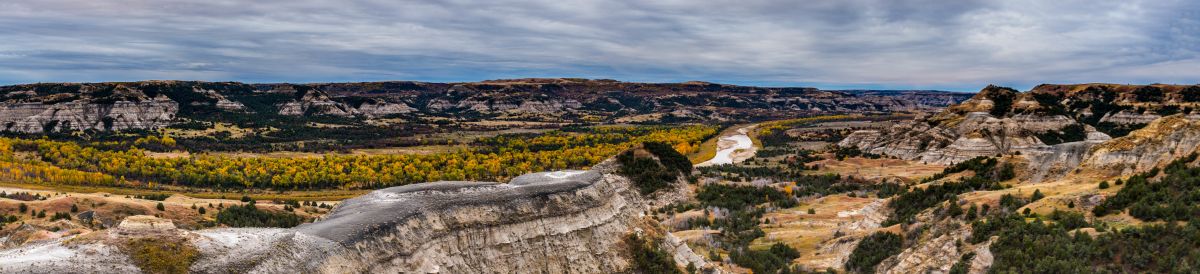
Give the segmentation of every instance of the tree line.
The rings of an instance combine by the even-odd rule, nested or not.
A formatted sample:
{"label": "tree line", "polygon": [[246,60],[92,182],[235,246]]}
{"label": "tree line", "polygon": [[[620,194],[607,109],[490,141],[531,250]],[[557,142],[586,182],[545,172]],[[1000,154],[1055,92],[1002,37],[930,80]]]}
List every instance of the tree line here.
{"label": "tree line", "polygon": [[[500,138],[483,142],[487,146],[427,155],[326,155],[322,157],[275,158],[269,157],[238,157],[201,153],[183,157],[150,157],[144,150],[134,147],[122,150],[106,150],[70,142],[39,139],[0,138],[0,178],[14,181],[51,184],[131,186],[152,187],[158,184],[225,189],[259,188],[266,189],[369,189],[440,180],[502,180],[535,171],[577,168],[586,168],[640,143],[654,141],[677,147],[682,144],[699,144],[703,139],[716,133],[716,126],[655,127],[647,129],[601,129],[596,132],[610,136],[601,138],[575,137],[576,134],[593,134],[588,132],[567,134],[556,132],[531,138]],[[32,153],[35,157],[13,157],[18,153]],[[554,144],[554,149],[538,149],[546,144]],[[613,133],[627,136],[616,138]]]}

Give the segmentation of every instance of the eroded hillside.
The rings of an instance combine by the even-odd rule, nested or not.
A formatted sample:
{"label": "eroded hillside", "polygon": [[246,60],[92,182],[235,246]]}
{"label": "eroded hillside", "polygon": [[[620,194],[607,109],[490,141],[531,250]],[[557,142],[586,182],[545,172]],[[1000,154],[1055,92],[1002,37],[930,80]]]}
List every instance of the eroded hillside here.
{"label": "eroded hillside", "polygon": [[[116,228],[47,240],[0,252],[2,272],[43,273],[91,271],[114,272],[153,271],[159,262],[182,264],[186,271],[203,273],[345,273],[349,272],[452,273],[609,273],[642,270],[644,260],[633,260],[627,239],[657,238],[655,249],[671,250],[666,262],[672,268],[688,265],[708,269],[707,262],[684,246],[667,240],[644,215],[668,204],[690,199],[691,195],[680,172],[670,178],[642,176],[646,172],[666,172],[680,169],[665,158],[686,161],[681,154],[664,155],[654,149],[627,152],[628,159],[611,159],[588,170],[545,172],[524,175],[504,184],[485,182],[436,182],[383,189],[345,201],[321,220],[293,228],[226,228],[189,231],[175,228],[169,221],[147,216],[127,218]],[[143,247],[175,249],[181,256],[147,253]],[[148,256],[164,256],[148,262],[140,259]]]}
{"label": "eroded hillside", "polygon": [[646,122],[719,121],[731,119],[760,119],[844,112],[869,113],[934,110],[965,99],[967,94],[930,91],[852,92],[825,91],[812,88],[766,88],[695,82],[660,84],[578,79],[518,79],[465,83],[387,82],[304,84],[248,84],[228,82],[148,81],[143,82],[35,84],[0,87],[0,125],[6,131],[32,133],[84,130],[154,129],[189,122],[220,122],[251,126],[255,123],[271,124],[272,120],[288,120],[292,117],[333,117],[325,119],[301,119],[309,122],[335,121],[339,118],[374,119],[398,118],[404,120],[512,120],[546,122]]}
{"label": "eroded hillside", "polygon": [[[868,152],[930,163],[951,164],[982,156],[1019,155],[1038,171],[1029,174],[1035,180],[1057,178],[1083,164],[1093,147],[1100,144],[1128,143],[1153,135],[1183,137],[1164,132],[1176,126],[1155,127],[1140,137],[1111,141],[1168,116],[1177,115],[1188,121],[1195,120],[1194,112],[1200,101],[1200,86],[1152,85],[1139,86],[1100,84],[1082,84],[1078,85],[1041,85],[1028,92],[1021,93],[1008,88],[989,86],[970,99],[936,114],[887,129],[854,132],[839,144],[845,147],[857,147]],[[1148,163],[1143,163],[1135,168],[1123,171],[1127,172],[1149,168]],[[1160,164],[1169,158],[1139,160]],[[1099,164],[1111,164],[1111,159],[1091,159]],[[1160,140],[1169,145],[1178,140]],[[1177,124],[1181,121],[1164,123]]]}
{"label": "eroded hillside", "polygon": [[1196,187],[1191,180],[1199,169],[1196,165],[1200,117],[1193,113],[1200,91],[1197,86],[1084,84],[1080,85],[1042,85],[1024,93],[991,85],[973,98],[932,116],[884,129],[856,131],[839,144],[892,157],[932,163],[953,164],[943,172],[911,186],[888,202],[891,218],[882,225],[890,228],[865,238],[854,251],[847,269],[865,272],[893,273],[936,272],[960,273],[1009,272],[1078,273],[1097,272],[1153,272],[1188,271],[1199,245],[1179,239],[1195,236],[1194,204],[1188,194]]}

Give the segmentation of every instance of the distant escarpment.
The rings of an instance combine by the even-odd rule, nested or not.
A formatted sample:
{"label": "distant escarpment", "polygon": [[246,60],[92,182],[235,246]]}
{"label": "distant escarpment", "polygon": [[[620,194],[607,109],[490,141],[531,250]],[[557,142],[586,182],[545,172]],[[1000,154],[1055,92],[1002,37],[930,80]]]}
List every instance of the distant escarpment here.
{"label": "distant escarpment", "polygon": [[1173,158],[1161,154],[1183,155],[1196,149],[1194,124],[1197,118],[1195,111],[1200,103],[1200,86],[1154,85],[1079,84],[1075,85],[1042,85],[1023,93],[1009,88],[989,86],[970,99],[938,113],[884,130],[856,131],[838,144],[842,146],[857,147],[868,152],[931,163],[952,164],[980,156],[1019,155],[1028,160],[1031,179],[1035,181],[1056,177],[1081,167],[1106,167],[1098,171],[1123,174],[1151,168]]}
{"label": "distant escarpment", "polygon": [[[171,235],[184,245],[194,247],[198,254],[189,271],[201,273],[612,273],[636,271],[623,239],[647,224],[645,213],[691,197],[684,180],[676,180],[650,194],[642,194],[635,182],[623,175],[619,161],[609,160],[588,170],[533,173],[518,177],[506,184],[487,182],[437,182],[387,188],[345,201],[327,216],[316,222],[289,229],[231,228],[185,231],[166,226],[140,225],[142,231],[130,230],[135,226],[123,224],[118,228],[0,252],[0,258],[11,263],[0,263],[0,272],[72,273],[96,269],[121,270],[138,269],[121,255],[116,243],[150,235]],[[679,267],[692,264],[705,269],[707,262],[686,247],[662,245],[673,254]],[[88,262],[85,266],[69,262]]]}
{"label": "distant escarpment", "polygon": [[247,84],[231,82],[160,81],[96,83],[52,83],[0,86],[0,129],[12,132],[32,133],[92,130],[152,129],[192,121],[250,122],[265,117],[329,117],[361,119],[434,117],[460,119],[490,119],[567,122],[601,122],[605,121],[644,122],[706,121],[732,119],[765,119],[829,113],[878,113],[900,111],[932,111],[966,99],[970,94],[930,91],[827,91],[810,88],[770,88],[727,85],[699,82],[675,83],[635,83],[606,80],[567,79],[519,79],[463,83],[392,82],[303,84]]}

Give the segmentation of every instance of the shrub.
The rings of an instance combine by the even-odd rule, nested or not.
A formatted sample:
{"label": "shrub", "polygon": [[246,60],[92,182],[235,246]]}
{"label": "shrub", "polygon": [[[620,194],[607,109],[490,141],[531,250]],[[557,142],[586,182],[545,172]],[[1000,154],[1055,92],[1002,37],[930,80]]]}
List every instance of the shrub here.
{"label": "shrub", "polygon": [[630,178],[641,194],[646,195],[667,187],[678,178],[679,173],[675,171],[667,169],[652,158],[635,156],[633,149],[619,154],[617,158],[621,165],[619,172],[626,177]]}
{"label": "shrub", "polygon": [[851,253],[845,264],[845,270],[850,271],[864,273],[869,273],[874,272],[874,267],[887,258],[899,253],[901,250],[903,241],[899,235],[887,232],[876,232],[862,240]]}
{"label": "shrub", "polygon": [[253,204],[248,204],[244,206],[234,205],[222,210],[217,214],[216,219],[217,223],[223,224],[232,227],[279,227],[284,228],[296,226],[303,222],[303,218],[293,213],[286,212],[280,213],[276,213],[260,210]]}
{"label": "shrub", "polygon": [[636,272],[641,273],[681,274],[683,273],[675,264],[671,255],[657,247],[661,240],[652,238],[648,239],[643,239],[635,234],[631,234],[626,237],[625,241],[629,249],[630,254],[633,259],[633,265]]}
{"label": "shrub", "polygon": [[125,243],[121,248],[138,267],[145,273],[188,273],[190,267],[196,260],[199,254],[195,247],[181,239],[146,237],[133,239]]}
{"label": "shrub", "polygon": [[755,273],[776,273],[783,269],[788,269],[791,261],[800,256],[798,251],[788,246],[781,243],[775,243],[767,250],[763,251],[747,250],[743,252],[735,250],[730,256],[731,260],[736,264],[743,267],[750,268]]}
{"label": "shrub", "polygon": [[989,114],[998,118],[1004,117],[1008,113],[1010,112],[1013,102],[1017,94],[1017,91],[1010,88],[1002,87],[989,86],[988,89],[993,88],[999,90],[997,91],[988,93],[987,98],[993,102],[993,107],[989,110]]}
{"label": "shrub", "polygon": [[1038,139],[1048,145],[1053,145],[1070,142],[1082,141],[1086,139],[1087,135],[1083,125],[1081,124],[1073,124],[1062,128],[1062,129],[1055,131],[1049,131],[1037,134]]}
{"label": "shrub", "polygon": [[[1200,203],[1200,197],[1195,190],[1200,184],[1200,168],[1187,165],[1197,159],[1196,153],[1191,155],[1175,160],[1162,169],[1155,169],[1132,176],[1125,181],[1125,186],[1093,209],[1093,213],[1099,216],[1128,209],[1131,216],[1146,221],[1188,221],[1195,220],[1196,216],[1200,216],[1200,209],[1193,205]],[[1161,172],[1163,176],[1154,183],[1150,180]]]}
{"label": "shrub", "polygon": [[50,220],[52,221],[61,220],[59,219],[67,220],[71,220],[72,218],[70,214],[68,213],[60,212],[56,212],[51,218]]}
{"label": "shrub", "polygon": [[670,145],[662,142],[644,142],[643,147],[657,158],[666,167],[682,174],[687,174],[691,172],[693,167],[692,164],[688,158],[677,151]]}
{"label": "shrub", "polygon": [[170,194],[160,193],[159,194],[155,194],[135,195],[133,198],[148,200],[162,201],[170,197]]}

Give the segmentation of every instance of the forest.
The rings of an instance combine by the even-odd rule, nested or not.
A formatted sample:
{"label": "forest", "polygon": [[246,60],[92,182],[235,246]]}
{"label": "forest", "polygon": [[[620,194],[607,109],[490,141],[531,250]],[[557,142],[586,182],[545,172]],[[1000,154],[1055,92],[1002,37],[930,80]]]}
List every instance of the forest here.
{"label": "forest", "polygon": [[[1027,222],[1027,217],[1012,213],[998,213],[988,217],[986,222],[976,222],[976,230],[984,236],[995,235],[999,236],[990,248],[995,260],[989,272],[995,273],[1195,273],[1200,263],[1200,223],[1194,220],[1182,223],[1151,224],[1108,231],[1103,227],[1087,222],[1082,216],[1067,213],[1053,214],[1044,220],[1040,217]],[[1078,228],[1095,227],[1099,234],[1082,233]]]}
{"label": "forest", "polygon": [[669,144],[658,142],[644,142],[641,146],[659,161],[647,157],[636,155],[635,150],[628,150],[618,155],[617,159],[621,166],[619,172],[633,181],[634,186],[638,188],[641,194],[646,195],[667,187],[681,176],[691,175],[692,165],[688,159]]}
{"label": "forest", "polygon": [[[1200,201],[1200,192],[1196,192],[1200,185],[1200,167],[1187,167],[1196,160],[1197,154],[1192,154],[1174,161],[1161,170],[1162,176],[1156,181],[1152,182],[1150,178],[1159,177],[1160,170],[1156,169],[1132,176],[1125,180],[1118,180],[1113,184],[1125,186],[1117,193],[1093,209],[1093,213],[1098,216],[1102,216],[1119,212],[1128,208],[1128,213],[1132,216],[1145,221],[1191,221],[1200,215],[1200,209],[1197,205]],[[1108,182],[1102,182],[1103,186]]]}
{"label": "forest", "polygon": [[445,153],[372,155],[330,154],[319,157],[237,157],[218,154],[198,153],[183,157],[153,157],[139,147],[113,148],[87,146],[73,142],[36,139],[0,138],[0,180],[52,185],[116,186],[150,188],[162,185],[209,188],[220,190],[257,189],[292,190],[331,189],[369,189],[440,180],[503,180],[534,171],[565,169],[584,169],[637,144],[651,141],[662,142],[681,153],[692,153],[701,142],[717,133],[717,126],[613,126],[551,132],[534,136],[500,136],[477,141],[477,145]]}

